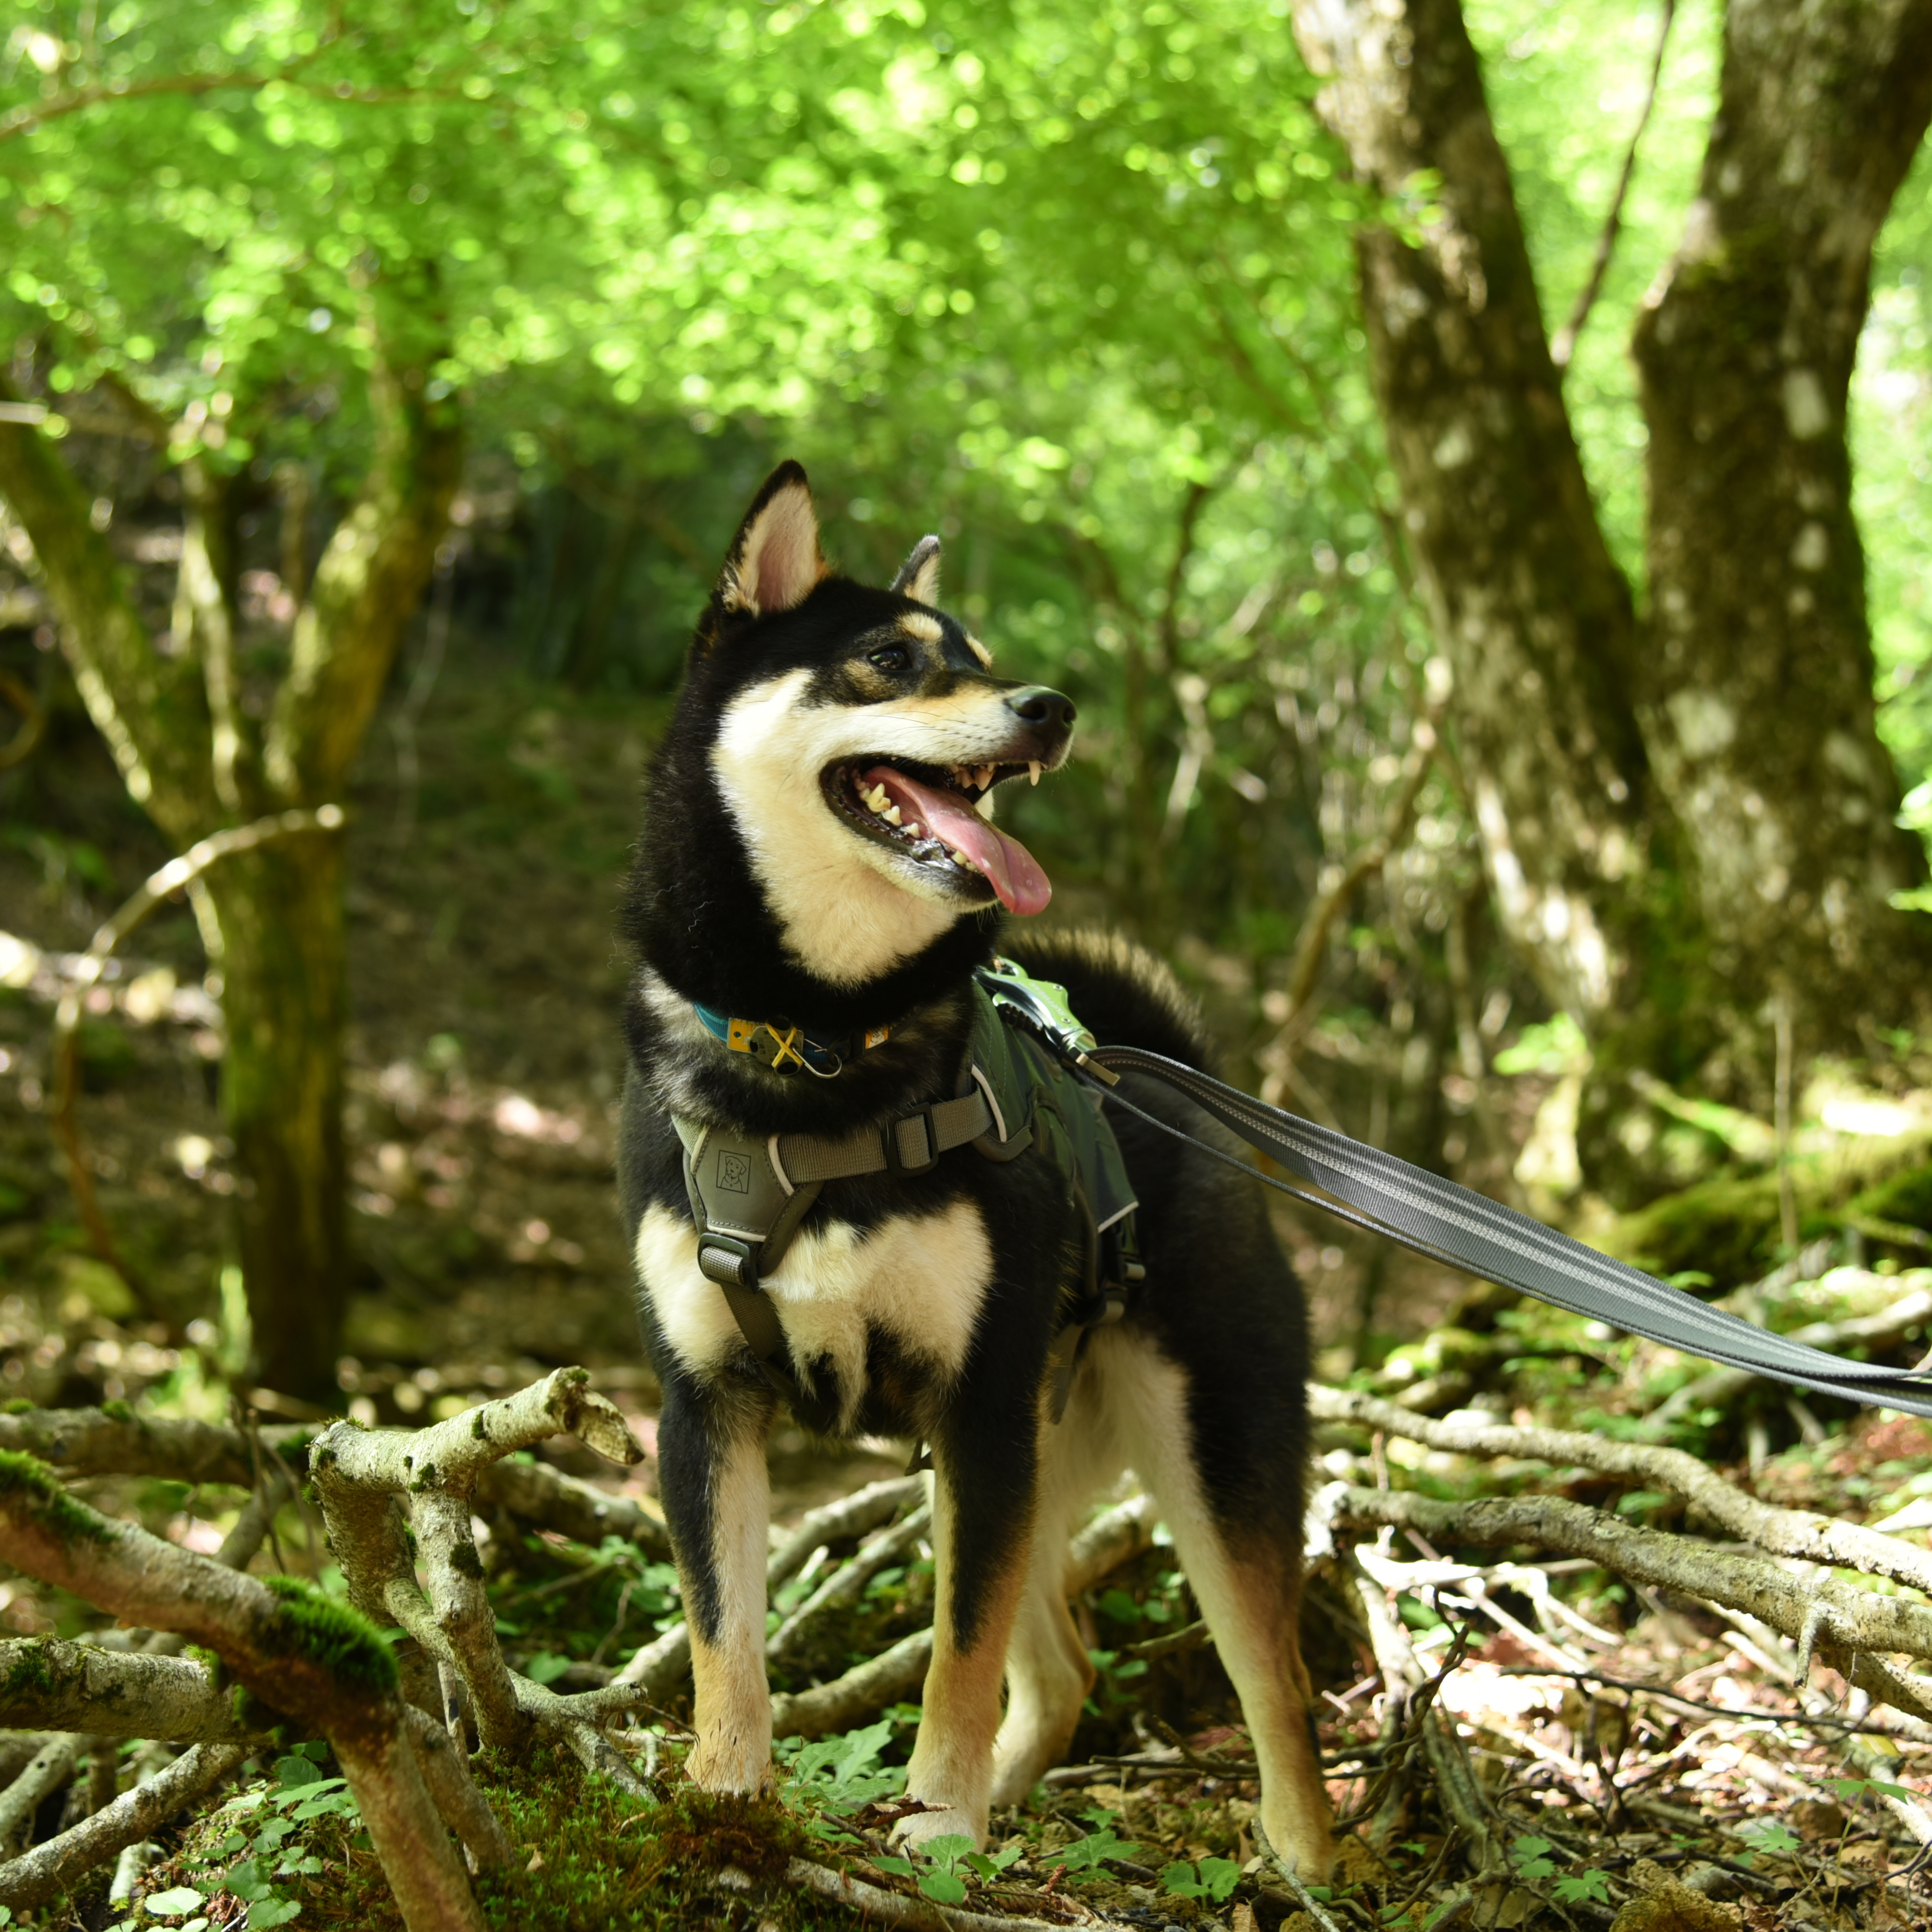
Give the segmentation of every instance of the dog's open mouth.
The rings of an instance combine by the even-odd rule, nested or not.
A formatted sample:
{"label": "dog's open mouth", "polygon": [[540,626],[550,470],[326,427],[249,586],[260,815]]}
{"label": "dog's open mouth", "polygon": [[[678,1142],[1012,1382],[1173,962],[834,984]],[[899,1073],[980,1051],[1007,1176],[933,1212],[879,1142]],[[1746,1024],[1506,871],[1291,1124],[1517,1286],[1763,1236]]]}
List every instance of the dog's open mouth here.
{"label": "dog's open mouth", "polygon": [[1043,910],[1052,896],[1052,886],[1040,864],[1020,842],[997,830],[986,815],[994,788],[1001,782],[1026,774],[1037,783],[1040,760],[943,767],[904,761],[894,764],[863,759],[835,766],[824,775],[829,802],[856,830],[917,862],[952,872],[964,885],[968,875],[979,875],[1009,911],[1027,916]]}

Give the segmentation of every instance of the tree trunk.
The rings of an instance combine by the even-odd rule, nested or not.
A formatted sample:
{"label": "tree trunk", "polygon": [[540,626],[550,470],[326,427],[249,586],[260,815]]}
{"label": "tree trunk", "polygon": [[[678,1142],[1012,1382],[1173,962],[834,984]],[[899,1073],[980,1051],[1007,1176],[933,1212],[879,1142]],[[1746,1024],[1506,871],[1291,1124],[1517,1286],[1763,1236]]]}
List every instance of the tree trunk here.
{"label": "tree trunk", "polygon": [[1899,788],[1874,727],[1872,656],[1845,430],[1848,386],[1868,303],[1872,244],[1932,116],[1932,0],[1731,0],[1726,16],[1720,100],[1679,253],[1640,314],[1634,337],[1650,434],[1648,555],[1655,636],[1632,686],[1658,779],[1683,826],[1688,868],[1748,1043],[1734,1058],[1763,1060],[1767,998],[1785,1003],[1806,1046],[1857,1048],[1858,1023],[1910,1017],[1932,964],[1932,930],[1888,908],[1888,896],[1924,876],[1917,842],[1895,826]]}
{"label": "tree trunk", "polygon": [[1897,791],[1874,730],[1860,557],[1850,515],[1843,411],[1874,235],[1924,128],[1932,93],[1932,0],[1804,9],[1800,0],[1734,0],[1728,20],[1724,97],[1685,250],[1638,334],[1652,431],[1653,648],[1602,538],[1565,416],[1508,176],[1456,0],[1294,0],[1295,30],[1311,68],[1333,79],[1320,104],[1361,176],[1409,213],[1413,231],[1370,225],[1359,236],[1364,316],[1378,400],[1421,587],[1456,682],[1450,716],[1501,923],[1552,1000],[1584,1024],[1596,1060],[1579,1129],[1580,1153],[1592,1184],[1624,1198],[1646,1190],[1632,1068],[1767,1106],[1772,1057],[1766,998],[1797,1002],[1810,1046],[1853,1042],[1860,1018],[1900,1011],[1917,995],[1926,956],[1886,898],[1921,870],[1912,848],[1892,826]]}
{"label": "tree trunk", "polygon": [[[365,292],[374,356],[368,379],[376,447],[363,486],[327,544],[296,621],[290,666],[264,730],[243,716],[236,681],[232,511],[227,484],[198,458],[184,464],[187,508],[173,656],[163,655],[143,631],[111,550],[91,522],[89,496],[44,433],[20,424],[0,423],[0,486],[32,540],[82,694],[129,788],[177,848],[267,809],[337,802],[406,626],[430,576],[460,470],[460,434],[455,402],[432,398],[428,375],[441,352],[433,281],[403,274],[377,280]],[[326,1403],[334,1400],[336,1348],[348,1290],[340,1052],[346,1001],[340,838],[298,838],[225,862],[206,880],[220,930],[224,1011],[230,1035],[223,1078],[224,1112],[237,1151],[238,1230],[259,1381]],[[129,394],[123,398],[164,443],[169,425]]]}
{"label": "tree trunk", "polygon": [[346,964],[342,898],[344,844],[340,836],[292,838],[232,861],[209,876],[222,938],[222,1005],[228,1030],[220,1102],[242,1184],[236,1214],[253,1334],[250,1372],[260,1383],[328,1407],[337,1404],[336,1351],[350,1270],[346,1217],[341,1038],[346,1015]]}
{"label": "tree trunk", "polygon": [[[1296,0],[1294,27],[1310,67],[1331,80],[1318,104],[1362,177],[1415,214],[1414,238],[1375,224],[1358,234],[1364,309],[1373,377],[1420,586],[1456,682],[1450,716],[1499,919],[1552,1001],[1598,1033],[1648,998],[1657,836],[1650,774],[1627,689],[1639,648],[1630,591],[1604,542],[1564,409],[1508,172],[1490,119],[1478,62],[1454,0]],[[1438,177],[1439,200],[1420,206],[1412,184]]]}

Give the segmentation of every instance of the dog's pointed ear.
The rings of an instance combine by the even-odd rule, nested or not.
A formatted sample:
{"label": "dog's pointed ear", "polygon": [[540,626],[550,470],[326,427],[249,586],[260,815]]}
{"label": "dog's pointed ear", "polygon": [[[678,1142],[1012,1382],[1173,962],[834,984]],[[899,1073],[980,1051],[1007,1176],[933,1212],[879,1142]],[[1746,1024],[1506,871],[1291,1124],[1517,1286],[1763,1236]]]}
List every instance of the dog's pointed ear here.
{"label": "dog's pointed ear", "polygon": [[922,538],[909,555],[890,586],[891,591],[926,605],[936,607],[938,602],[940,566],[940,545],[938,536],[929,534]]}
{"label": "dog's pointed ear", "polygon": [[797,462],[788,460],[775,470],[763,486],[730,545],[715,595],[724,610],[758,616],[787,610],[798,605],[829,571],[820,550],[818,520],[806,472]]}

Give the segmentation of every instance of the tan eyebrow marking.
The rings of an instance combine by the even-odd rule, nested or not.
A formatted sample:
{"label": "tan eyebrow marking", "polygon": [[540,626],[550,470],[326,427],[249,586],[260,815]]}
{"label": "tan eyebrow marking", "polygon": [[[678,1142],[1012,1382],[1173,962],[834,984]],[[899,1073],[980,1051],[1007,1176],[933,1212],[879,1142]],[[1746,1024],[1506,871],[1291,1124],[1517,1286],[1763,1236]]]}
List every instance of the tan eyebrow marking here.
{"label": "tan eyebrow marking", "polygon": [[983,667],[990,670],[993,662],[992,655],[989,650],[976,638],[968,634],[966,638],[968,646]]}
{"label": "tan eyebrow marking", "polygon": [[944,636],[943,628],[936,619],[917,613],[908,613],[902,615],[898,621],[902,631],[914,638],[928,644],[938,644]]}

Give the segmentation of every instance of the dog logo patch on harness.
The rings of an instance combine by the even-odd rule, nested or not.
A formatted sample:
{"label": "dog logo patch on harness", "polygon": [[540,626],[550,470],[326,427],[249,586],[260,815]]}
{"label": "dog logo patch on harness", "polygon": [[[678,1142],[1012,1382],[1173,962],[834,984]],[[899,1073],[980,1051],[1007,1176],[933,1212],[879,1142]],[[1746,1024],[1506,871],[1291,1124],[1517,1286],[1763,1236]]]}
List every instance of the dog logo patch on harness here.
{"label": "dog logo patch on harness", "polygon": [[717,1182],[722,1190],[747,1195],[752,1190],[752,1167],[748,1156],[740,1154],[721,1150],[718,1157]]}

